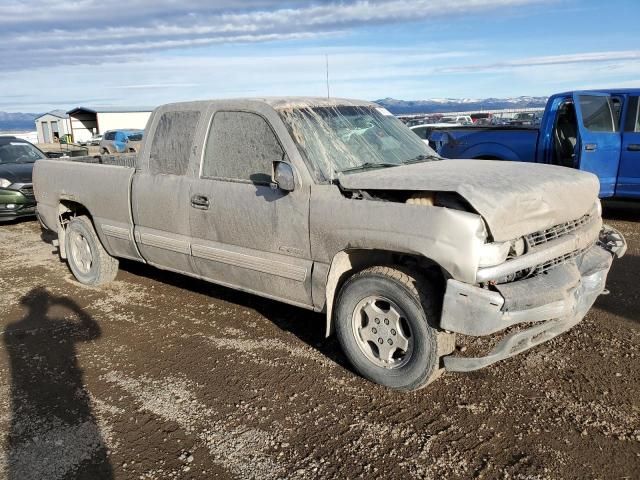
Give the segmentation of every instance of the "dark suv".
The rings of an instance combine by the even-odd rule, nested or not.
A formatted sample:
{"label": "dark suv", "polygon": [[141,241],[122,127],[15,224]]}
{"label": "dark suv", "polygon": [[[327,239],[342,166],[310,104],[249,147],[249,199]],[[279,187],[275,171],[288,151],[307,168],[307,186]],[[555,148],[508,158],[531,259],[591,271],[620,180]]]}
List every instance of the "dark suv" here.
{"label": "dark suv", "polygon": [[39,159],[46,158],[45,154],[29,142],[12,136],[0,136],[0,222],[12,220],[22,217],[35,215],[36,205],[32,183],[32,173],[34,162]]}

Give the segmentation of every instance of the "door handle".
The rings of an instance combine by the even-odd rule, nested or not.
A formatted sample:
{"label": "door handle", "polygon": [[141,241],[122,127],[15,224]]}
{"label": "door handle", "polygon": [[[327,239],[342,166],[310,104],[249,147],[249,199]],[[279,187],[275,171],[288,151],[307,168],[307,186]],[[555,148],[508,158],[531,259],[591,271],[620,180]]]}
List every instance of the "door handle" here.
{"label": "door handle", "polygon": [[205,210],[209,209],[210,203],[208,197],[201,195],[196,194],[191,197],[191,205],[193,208]]}
{"label": "door handle", "polygon": [[630,144],[627,146],[627,150],[630,151],[640,151],[640,144]]}
{"label": "door handle", "polygon": [[597,144],[593,143],[587,143],[589,144],[585,144],[585,151],[595,151],[597,148]]}

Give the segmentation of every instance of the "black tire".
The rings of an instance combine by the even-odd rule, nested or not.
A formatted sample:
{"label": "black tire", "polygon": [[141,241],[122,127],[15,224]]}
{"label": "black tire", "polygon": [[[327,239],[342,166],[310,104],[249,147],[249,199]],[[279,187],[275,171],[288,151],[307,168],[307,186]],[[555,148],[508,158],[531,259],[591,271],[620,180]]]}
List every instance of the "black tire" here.
{"label": "black tire", "polygon": [[[441,355],[452,353],[454,346],[454,335],[440,331],[436,328],[439,300],[437,293],[431,284],[425,279],[409,271],[396,268],[377,266],[362,271],[349,278],[341,289],[336,303],[335,316],[335,328],[338,339],[346,356],[357,371],[364,377],[376,383],[398,390],[414,390],[425,386],[439,376],[442,372],[439,365]],[[360,311],[360,305],[368,299],[382,297],[394,303],[403,312],[402,329],[411,334],[410,353],[405,353],[400,360],[391,359],[397,366],[380,366],[380,360],[371,359],[371,352],[375,353],[378,346],[373,342],[364,340],[360,332],[368,330],[370,319],[365,319],[366,328],[358,326]],[[387,328],[387,332],[397,333]],[[381,344],[386,346],[383,340]]]}
{"label": "black tire", "polygon": [[[108,254],[102,245],[97,235],[90,219],[86,216],[79,216],[71,219],[65,233],[65,249],[70,270],[78,281],[86,285],[97,286],[105,284],[114,280],[118,271],[118,260]],[[79,240],[84,249],[71,244],[79,238],[85,240]],[[86,257],[90,260],[83,262],[79,257]],[[78,253],[81,249],[83,253]]]}
{"label": "black tire", "polygon": [[104,155],[108,155],[109,153],[108,149],[104,148],[101,148],[100,150],[100,154]]}

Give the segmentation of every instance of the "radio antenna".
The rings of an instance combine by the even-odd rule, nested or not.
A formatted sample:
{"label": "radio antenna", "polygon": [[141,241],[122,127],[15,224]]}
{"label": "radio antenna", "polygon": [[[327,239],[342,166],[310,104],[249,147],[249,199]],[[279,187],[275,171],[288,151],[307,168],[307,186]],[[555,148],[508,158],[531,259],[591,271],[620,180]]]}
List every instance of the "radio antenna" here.
{"label": "radio antenna", "polygon": [[329,73],[329,58],[328,54],[325,55],[326,63],[326,80],[327,96],[328,100],[330,97],[330,92]]}

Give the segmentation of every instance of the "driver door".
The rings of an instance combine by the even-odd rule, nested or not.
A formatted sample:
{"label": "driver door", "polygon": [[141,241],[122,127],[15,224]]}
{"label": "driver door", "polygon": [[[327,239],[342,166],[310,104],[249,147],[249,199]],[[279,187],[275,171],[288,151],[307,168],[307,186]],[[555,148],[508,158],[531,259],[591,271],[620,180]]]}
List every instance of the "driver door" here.
{"label": "driver door", "polygon": [[600,197],[610,197],[614,195],[618,172],[621,144],[621,136],[617,129],[617,123],[613,113],[610,94],[595,92],[578,92],[573,94],[578,120],[578,126],[580,135],[578,167],[582,170],[596,174],[600,181]]}
{"label": "driver door", "polygon": [[269,121],[257,113],[230,109],[214,111],[210,119],[198,178],[191,184],[189,218],[192,240],[193,263],[199,275],[214,282],[304,306],[311,306],[311,262],[309,231],[309,208],[310,192],[297,181],[293,191],[284,191],[270,186],[273,162],[282,161],[288,162],[288,155],[280,143]]}

